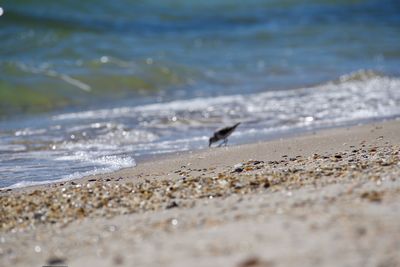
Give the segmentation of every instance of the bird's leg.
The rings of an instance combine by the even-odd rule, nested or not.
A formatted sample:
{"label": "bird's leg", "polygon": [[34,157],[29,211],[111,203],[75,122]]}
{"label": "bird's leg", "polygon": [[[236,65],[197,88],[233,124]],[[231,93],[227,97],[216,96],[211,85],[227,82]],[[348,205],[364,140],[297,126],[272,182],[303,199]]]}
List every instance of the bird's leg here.
{"label": "bird's leg", "polygon": [[223,144],[224,142],[225,146],[227,146],[228,140],[229,139],[225,138]]}

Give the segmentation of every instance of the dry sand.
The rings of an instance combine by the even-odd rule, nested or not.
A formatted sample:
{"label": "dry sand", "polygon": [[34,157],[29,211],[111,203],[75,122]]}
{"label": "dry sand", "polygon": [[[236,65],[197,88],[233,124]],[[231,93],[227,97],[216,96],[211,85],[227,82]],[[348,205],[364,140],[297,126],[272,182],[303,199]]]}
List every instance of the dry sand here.
{"label": "dry sand", "polygon": [[327,130],[288,139],[188,153],[140,163],[134,168],[65,183],[0,192],[0,266],[37,266],[48,265],[89,266],[323,266],[400,266],[400,120],[347,128]]}

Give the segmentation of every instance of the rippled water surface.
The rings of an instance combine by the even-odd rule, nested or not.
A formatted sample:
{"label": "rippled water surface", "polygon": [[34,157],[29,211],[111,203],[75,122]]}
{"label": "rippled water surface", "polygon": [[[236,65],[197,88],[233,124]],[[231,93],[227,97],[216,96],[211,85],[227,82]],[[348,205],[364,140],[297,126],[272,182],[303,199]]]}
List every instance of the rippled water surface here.
{"label": "rippled water surface", "polygon": [[14,0],[0,3],[3,12],[0,19],[0,187],[17,186],[80,177],[87,174],[110,171],[135,165],[135,161],[146,156],[207,147],[207,138],[215,129],[239,121],[243,122],[229,141],[234,144],[275,137],[292,132],[400,116],[400,90],[400,4],[397,0],[369,1],[330,1],[326,0],[300,1],[223,0],[207,1],[176,0],[170,1],[98,1],[50,1]]}

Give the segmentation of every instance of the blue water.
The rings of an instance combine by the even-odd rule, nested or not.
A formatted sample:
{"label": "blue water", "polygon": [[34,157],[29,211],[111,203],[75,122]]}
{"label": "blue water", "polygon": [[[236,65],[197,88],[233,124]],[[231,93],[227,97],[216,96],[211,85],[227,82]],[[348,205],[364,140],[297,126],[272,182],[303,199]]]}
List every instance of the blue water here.
{"label": "blue water", "polygon": [[238,121],[243,123],[230,141],[235,144],[302,130],[340,125],[399,116],[400,92],[400,2],[395,0],[373,1],[315,1],[207,0],[144,1],[64,0],[53,1],[13,0],[0,3],[3,13],[0,20],[0,187],[15,186],[79,177],[88,174],[115,170],[135,165],[136,161],[145,156],[206,147],[208,137],[215,128]]}

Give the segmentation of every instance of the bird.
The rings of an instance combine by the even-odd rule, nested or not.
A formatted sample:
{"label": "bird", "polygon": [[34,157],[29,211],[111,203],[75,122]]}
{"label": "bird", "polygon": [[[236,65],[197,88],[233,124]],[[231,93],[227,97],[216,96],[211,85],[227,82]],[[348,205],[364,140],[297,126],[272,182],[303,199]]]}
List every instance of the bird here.
{"label": "bird", "polygon": [[223,145],[223,144],[227,145],[228,139],[227,139],[233,132],[240,123],[240,122],[232,126],[223,128],[215,132],[211,138],[209,138],[209,147],[211,147],[212,143],[217,142],[221,140],[223,140],[223,141],[219,146]]}

